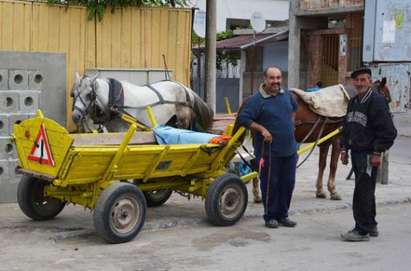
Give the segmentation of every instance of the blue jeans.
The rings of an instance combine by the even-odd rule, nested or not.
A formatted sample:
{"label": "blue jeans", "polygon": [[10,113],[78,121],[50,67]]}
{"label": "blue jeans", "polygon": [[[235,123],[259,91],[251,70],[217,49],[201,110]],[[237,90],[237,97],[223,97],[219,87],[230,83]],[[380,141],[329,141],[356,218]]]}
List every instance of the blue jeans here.
{"label": "blue jeans", "polygon": [[[279,157],[271,156],[271,165],[269,159],[269,155],[264,155],[264,166],[261,170],[260,180],[261,178],[260,186],[262,194],[262,198],[264,207],[264,220],[267,221],[273,219],[282,219],[288,217],[288,212],[294,188],[296,172],[297,154],[285,157]],[[270,179],[268,180],[269,169],[271,169],[270,175]],[[256,161],[260,161],[259,157]]]}

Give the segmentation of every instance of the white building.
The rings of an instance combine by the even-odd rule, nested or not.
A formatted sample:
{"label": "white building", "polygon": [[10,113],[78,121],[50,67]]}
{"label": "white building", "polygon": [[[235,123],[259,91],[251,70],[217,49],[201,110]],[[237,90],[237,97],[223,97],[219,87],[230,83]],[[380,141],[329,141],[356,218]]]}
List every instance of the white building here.
{"label": "white building", "polygon": [[[274,24],[278,21],[283,21],[288,20],[289,14],[289,0],[221,0],[217,0],[217,32],[225,31],[230,28],[231,25],[248,27],[250,19],[253,12],[260,12],[266,20],[267,25]],[[206,0],[191,0],[192,6],[204,11],[206,10]]]}

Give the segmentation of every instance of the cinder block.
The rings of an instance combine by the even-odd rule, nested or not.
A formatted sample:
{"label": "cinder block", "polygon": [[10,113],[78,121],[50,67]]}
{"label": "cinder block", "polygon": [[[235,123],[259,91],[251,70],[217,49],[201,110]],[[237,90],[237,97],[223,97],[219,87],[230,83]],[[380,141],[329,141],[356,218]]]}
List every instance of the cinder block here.
{"label": "cinder block", "polygon": [[45,79],[45,75],[43,72],[39,71],[30,71],[29,74],[28,83],[28,87],[29,89],[38,90],[42,90],[43,88],[43,83]]}
{"label": "cinder block", "polygon": [[18,171],[19,167],[19,163],[17,159],[13,159],[11,160],[8,161],[9,179],[11,181],[9,182],[16,183],[16,185],[22,176],[22,174]]}
{"label": "cinder block", "polygon": [[9,126],[10,128],[9,122],[8,115],[6,114],[1,114],[0,117],[0,137],[4,136],[8,136],[10,135]]}
{"label": "cinder block", "polygon": [[4,159],[3,159],[1,160],[0,161],[0,180],[4,182],[5,181],[9,181],[10,177],[9,172],[8,166],[9,168],[9,164],[8,160]]}
{"label": "cinder block", "polygon": [[8,88],[8,70],[6,69],[0,69],[0,90],[7,90]]}
{"label": "cinder block", "polygon": [[21,90],[25,90],[28,89],[28,71],[26,70],[9,70],[9,89]]}
{"label": "cinder block", "polygon": [[17,157],[16,149],[14,144],[11,142],[10,137],[0,137],[0,159],[16,159]]}
{"label": "cinder block", "polygon": [[18,112],[19,108],[19,96],[17,91],[1,91],[0,94],[0,113],[9,113]]}
{"label": "cinder block", "polygon": [[10,114],[9,117],[9,133],[12,134],[13,132],[13,128],[14,124],[18,124],[24,120],[30,118],[34,116],[34,114],[22,114],[19,113],[15,114]]}
{"label": "cinder block", "polygon": [[37,90],[26,90],[28,91],[23,91],[19,93],[19,103],[20,101],[19,111],[23,113],[34,113],[39,107],[39,101],[41,92]]}

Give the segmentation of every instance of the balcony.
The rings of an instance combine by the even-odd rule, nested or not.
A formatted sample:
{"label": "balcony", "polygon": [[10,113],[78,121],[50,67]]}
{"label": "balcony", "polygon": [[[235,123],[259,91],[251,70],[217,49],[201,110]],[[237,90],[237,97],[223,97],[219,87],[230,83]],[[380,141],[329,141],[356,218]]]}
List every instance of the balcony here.
{"label": "balcony", "polygon": [[298,16],[309,16],[334,14],[345,13],[358,12],[364,10],[364,0],[299,0],[299,7],[295,14]]}

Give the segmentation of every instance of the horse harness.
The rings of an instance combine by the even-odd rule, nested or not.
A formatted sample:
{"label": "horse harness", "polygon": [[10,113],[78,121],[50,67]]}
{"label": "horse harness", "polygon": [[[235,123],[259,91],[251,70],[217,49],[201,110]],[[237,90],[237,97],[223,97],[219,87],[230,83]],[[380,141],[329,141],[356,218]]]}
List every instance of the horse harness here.
{"label": "horse harness", "polygon": [[[145,109],[149,106],[154,107],[158,105],[167,104],[171,104],[189,107],[193,110],[193,102],[190,97],[188,92],[185,87],[181,85],[185,93],[186,97],[186,102],[171,101],[165,100],[159,91],[151,85],[149,84],[144,85],[154,92],[157,96],[159,100],[156,102],[147,105],[141,106],[124,106],[124,90],[122,86],[121,82],[113,78],[108,79],[109,90],[108,113],[104,113],[97,105],[96,83],[95,79],[91,86],[91,92],[87,95],[89,95],[90,103],[88,104],[84,101],[79,92],[74,97],[74,93],[72,93],[73,101],[73,105],[72,110],[76,109],[81,112],[84,117],[88,112],[94,120],[94,124],[102,124],[106,122],[111,120],[119,114],[121,113],[125,114],[130,115],[125,109],[130,109],[141,110]],[[82,109],[75,105],[77,100],[78,98],[85,108],[86,109]]]}

